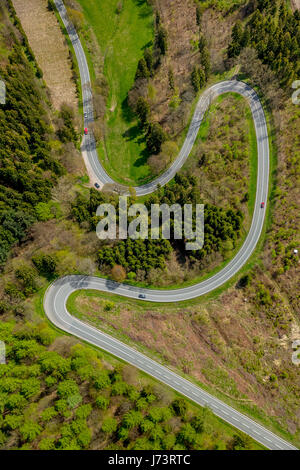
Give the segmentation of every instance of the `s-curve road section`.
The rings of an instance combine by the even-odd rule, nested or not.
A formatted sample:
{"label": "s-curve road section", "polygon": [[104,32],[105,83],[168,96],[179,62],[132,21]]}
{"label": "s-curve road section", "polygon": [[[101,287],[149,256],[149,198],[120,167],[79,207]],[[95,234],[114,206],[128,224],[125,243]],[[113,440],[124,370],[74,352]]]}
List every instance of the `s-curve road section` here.
{"label": "s-curve road section", "polygon": [[[89,289],[117,294],[128,298],[139,299],[142,294],[146,302],[176,302],[196,298],[221,286],[236,274],[247,261],[253,252],[259,240],[264,225],[265,211],[261,206],[262,201],[267,201],[269,176],[269,141],[265,115],[259,99],[254,90],[245,83],[234,80],[230,80],[215,84],[204,92],[199,100],[184,143],[177,158],[168,170],[151,183],[136,188],[137,196],[148,194],[156,190],[158,184],[162,186],[172,179],[188,157],[195,141],[202,121],[213,99],[222,94],[230,92],[238,93],[246,98],[251,109],[256,131],[258,156],[256,200],[251,227],[243,245],[232,261],[216,274],[204,281],[189,287],[171,290],[158,290],[137,288],[126,284],[118,284],[101,278],[84,276],[68,276],[55,281],[48,289],[44,298],[44,310],[50,321],[60,329],[73,335],[110,353],[142,370],[202,406],[208,405],[215,414],[237,428],[251,436],[266,447],[273,450],[292,450],[296,448],[256,422],[172,371],[112,337],[71,316],[67,309],[67,299],[75,291],[81,289]],[[93,107],[89,69],[83,48],[74,27],[69,21],[65,7],[61,0],[54,1],[74,47],[79,67],[82,87],[85,128],[93,122]],[[104,184],[115,182],[107,175],[99,160],[93,135],[91,131],[83,140],[82,152],[91,180],[97,182],[101,188]]]}

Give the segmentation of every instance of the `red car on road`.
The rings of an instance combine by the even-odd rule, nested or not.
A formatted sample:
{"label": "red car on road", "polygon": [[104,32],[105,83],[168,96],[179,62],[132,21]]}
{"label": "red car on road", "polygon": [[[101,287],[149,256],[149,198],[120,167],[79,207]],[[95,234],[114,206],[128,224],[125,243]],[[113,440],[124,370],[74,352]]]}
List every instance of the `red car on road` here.
{"label": "red car on road", "polygon": [[86,127],[84,130],[84,134],[87,135],[88,133],[88,129]]}
{"label": "red car on road", "polygon": [[262,202],[261,204],[261,208],[264,208],[265,206],[265,202]]}

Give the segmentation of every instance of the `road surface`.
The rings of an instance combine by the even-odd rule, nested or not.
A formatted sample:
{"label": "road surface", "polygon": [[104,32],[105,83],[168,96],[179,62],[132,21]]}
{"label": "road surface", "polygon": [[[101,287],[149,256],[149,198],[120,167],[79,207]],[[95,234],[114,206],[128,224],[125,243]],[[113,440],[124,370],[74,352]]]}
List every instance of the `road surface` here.
{"label": "road surface", "polygon": [[[245,241],[239,252],[221,271],[204,281],[189,287],[171,290],[162,290],[144,289],[117,283],[96,277],[68,276],[55,281],[48,289],[44,298],[44,310],[50,321],[60,329],[101,348],[133,365],[159,380],[202,406],[208,405],[215,414],[252,437],[270,449],[277,450],[281,449],[290,450],[296,448],[246,416],[240,413],[231,407],[175,373],[132,348],[71,316],[67,310],[66,304],[69,296],[78,289],[92,289],[116,294],[137,300],[141,294],[146,296],[146,302],[176,302],[196,298],[221,286],[235,275],[247,261],[253,252],[260,238],[265,218],[265,210],[261,208],[261,201],[267,201],[268,195],[269,167],[269,144],[268,133],[264,111],[257,95],[247,84],[234,80],[219,82],[204,92],[199,100],[185,141],[177,158],[171,167],[162,175],[152,182],[136,188],[137,196],[149,194],[155,190],[158,184],[163,185],[172,179],[188,157],[195,141],[201,122],[213,99],[222,94],[229,92],[235,92],[245,97],[250,106],[255,126],[257,139],[258,158],[256,199],[251,228]],[[86,58],[79,38],[74,28],[69,22],[63,2],[59,0],[54,1],[71,39],[78,62],[82,84],[85,119],[84,126],[88,127],[93,121],[93,106],[89,71]],[[95,142],[91,132],[83,140],[82,153],[92,180],[102,186],[107,183],[114,183],[102,166],[98,158]]]}

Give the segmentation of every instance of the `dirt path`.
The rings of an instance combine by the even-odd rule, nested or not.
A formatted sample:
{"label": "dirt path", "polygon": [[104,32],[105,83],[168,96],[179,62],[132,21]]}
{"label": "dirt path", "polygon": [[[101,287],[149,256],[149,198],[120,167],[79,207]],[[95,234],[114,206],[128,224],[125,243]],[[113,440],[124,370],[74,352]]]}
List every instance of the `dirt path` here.
{"label": "dirt path", "polygon": [[38,63],[43,72],[45,82],[50,90],[54,107],[58,110],[62,103],[67,103],[72,106],[77,107],[76,89],[72,77],[71,62],[69,58],[69,51],[57,20],[54,14],[47,9],[47,0],[30,0],[30,8],[27,1],[21,0],[13,0],[13,4],[27,36]]}

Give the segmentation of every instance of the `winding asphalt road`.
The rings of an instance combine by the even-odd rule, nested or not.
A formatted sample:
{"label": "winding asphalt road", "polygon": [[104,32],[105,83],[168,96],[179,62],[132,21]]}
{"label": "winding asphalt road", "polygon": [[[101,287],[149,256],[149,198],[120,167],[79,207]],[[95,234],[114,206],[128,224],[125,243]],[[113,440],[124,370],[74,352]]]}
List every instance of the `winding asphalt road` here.
{"label": "winding asphalt road", "polygon": [[[195,141],[201,122],[213,99],[226,92],[235,92],[245,97],[251,109],[256,130],[258,154],[257,187],[255,207],[251,227],[243,246],[229,264],[215,275],[204,281],[189,287],[173,290],[160,290],[144,289],[117,283],[96,277],[80,276],[67,276],[56,281],[48,288],[44,298],[44,310],[50,321],[60,329],[101,348],[133,365],[159,380],[202,406],[208,405],[215,414],[252,437],[269,449],[297,450],[294,446],[274,434],[254,421],[175,373],[132,348],[71,316],[66,305],[68,297],[74,292],[80,289],[89,289],[108,292],[135,299],[141,294],[146,295],[146,301],[157,302],[176,302],[196,298],[213,290],[222,285],[236,274],[247,261],[253,252],[259,240],[264,224],[265,210],[260,207],[262,201],[267,201],[268,195],[269,167],[269,144],[267,126],[263,109],[256,92],[243,82],[232,80],[218,83],[204,92],[198,102],[186,139],[178,156],[171,168],[151,183],[135,188],[138,196],[152,193],[158,184],[163,185],[172,179],[188,157]],[[86,128],[93,122],[93,107],[89,69],[80,40],[74,28],[69,21],[63,2],[59,0],[54,1],[71,40],[77,57],[81,79]],[[105,183],[115,183],[107,174],[99,161],[93,136],[91,132],[83,139],[82,153],[91,179],[102,187]]]}

